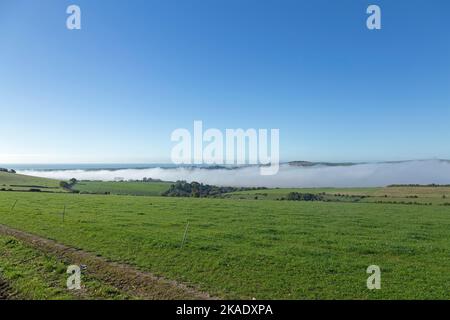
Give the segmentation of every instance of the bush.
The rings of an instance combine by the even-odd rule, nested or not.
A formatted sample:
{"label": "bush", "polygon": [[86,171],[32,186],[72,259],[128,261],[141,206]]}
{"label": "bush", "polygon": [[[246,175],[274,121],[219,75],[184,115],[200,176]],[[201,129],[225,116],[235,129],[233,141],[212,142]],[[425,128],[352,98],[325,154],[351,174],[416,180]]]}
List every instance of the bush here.
{"label": "bush", "polygon": [[193,197],[197,198],[204,197],[216,197],[227,193],[239,191],[258,190],[257,188],[244,188],[226,187],[222,187],[204,184],[196,182],[189,183],[185,181],[178,181],[174,184],[172,184],[168,190],[162,193],[162,196],[177,197]]}
{"label": "bush", "polygon": [[305,193],[292,192],[288,194],[287,199],[287,200],[292,201],[321,201],[323,200],[323,196],[319,194]]}
{"label": "bush", "polygon": [[66,189],[70,189],[70,185],[66,182],[64,181],[60,181],[59,185],[61,186],[59,187]]}

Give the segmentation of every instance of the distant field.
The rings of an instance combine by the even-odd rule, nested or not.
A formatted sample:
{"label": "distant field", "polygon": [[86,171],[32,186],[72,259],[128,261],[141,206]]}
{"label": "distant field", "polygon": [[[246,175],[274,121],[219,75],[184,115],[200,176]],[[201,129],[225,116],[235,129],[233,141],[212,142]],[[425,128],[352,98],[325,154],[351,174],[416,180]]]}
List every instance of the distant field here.
{"label": "distant field", "polygon": [[37,189],[42,191],[61,192],[66,192],[64,189],[60,188],[59,181],[45,178],[33,177],[24,175],[0,172],[0,191],[10,190],[23,191],[28,191],[31,189]]}
{"label": "distant field", "polygon": [[[0,223],[50,238],[67,245],[85,250],[115,261],[119,261],[192,286],[222,298],[272,299],[450,299],[450,280],[448,273],[450,262],[450,207],[441,206],[400,205],[365,203],[314,202],[146,197],[1,192],[0,197]],[[373,264],[380,265],[382,272],[382,289],[371,291],[366,288],[366,268]],[[186,244],[180,248],[187,221],[189,225]],[[67,210],[63,223],[61,212],[65,205]],[[11,206],[17,200],[17,204],[12,211]]]}
{"label": "distant field", "polygon": [[257,195],[261,196],[261,199],[266,199],[273,200],[280,199],[287,196],[291,192],[312,193],[317,194],[322,193],[333,194],[338,193],[352,195],[368,195],[372,194],[376,192],[378,188],[275,188],[271,189],[253,190],[230,193],[231,198],[250,199]]}
{"label": "distant field", "polygon": [[81,181],[76,183],[73,189],[79,191],[83,193],[95,193],[99,194],[108,193],[118,195],[125,195],[148,196],[156,196],[161,195],[161,193],[169,189],[171,183],[167,182],[112,182],[90,181]]}
{"label": "distant field", "polygon": [[332,200],[352,202],[352,198],[346,198],[346,196],[364,196],[364,198],[358,201],[363,202],[415,202],[426,204],[437,204],[435,205],[450,203],[450,187],[385,187],[383,188],[306,188],[278,189],[256,190],[237,192],[225,195],[226,197],[234,199],[252,199],[275,200],[279,200],[286,197],[290,192],[309,193],[319,194],[324,192]]}

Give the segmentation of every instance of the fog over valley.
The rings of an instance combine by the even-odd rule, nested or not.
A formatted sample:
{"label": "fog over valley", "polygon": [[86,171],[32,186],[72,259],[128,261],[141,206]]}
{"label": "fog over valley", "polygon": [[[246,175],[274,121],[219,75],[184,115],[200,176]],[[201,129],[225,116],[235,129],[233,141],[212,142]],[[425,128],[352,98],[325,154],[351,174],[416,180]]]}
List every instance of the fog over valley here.
{"label": "fog over valley", "polygon": [[99,180],[103,181],[126,180],[141,180],[145,177],[167,181],[185,180],[189,182],[195,181],[203,183],[222,186],[253,187],[278,187],[282,188],[295,187],[371,187],[384,186],[392,184],[450,184],[450,162],[439,160],[371,163],[348,165],[338,165],[294,166],[287,164],[281,165],[278,174],[271,176],[261,176],[259,167],[253,166],[232,169],[218,168],[163,168],[159,167],[142,169],[126,169],[112,170],[108,169],[90,170],[75,169],[69,170],[19,170],[18,173],[35,176],[64,180],[75,178],[79,180]]}

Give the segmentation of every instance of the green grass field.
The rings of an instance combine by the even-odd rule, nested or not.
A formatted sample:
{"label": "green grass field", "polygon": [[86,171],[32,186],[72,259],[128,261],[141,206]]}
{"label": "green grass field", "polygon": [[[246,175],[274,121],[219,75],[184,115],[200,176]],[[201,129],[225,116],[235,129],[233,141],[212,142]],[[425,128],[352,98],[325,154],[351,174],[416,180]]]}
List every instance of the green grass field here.
{"label": "green grass field", "polygon": [[108,193],[118,195],[125,195],[148,196],[156,196],[161,195],[161,193],[169,189],[171,182],[112,182],[90,181],[81,181],[76,183],[73,189],[81,192],[82,193],[92,193],[101,194]]}
{"label": "green grass field", "polygon": [[395,187],[373,188],[306,188],[276,189],[258,190],[244,191],[227,194],[226,197],[233,199],[255,199],[256,196],[258,200],[276,200],[286,198],[290,192],[311,193],[316,194],[323,193],[330,197],[331,200],[334,200],[351,202],[350,196],[366,196],[359,202],[413,202],[436,205],[450,203],[450,187],[424,187]]}
{"label": "green grass field", "polygon": [[65,192],[59,185],[60,181],[51,179],[42,178],[10,173],[0,172],[0,190],[3,191],[7,190],[22,191],[28,191],[31,189],[37,189],[42,191],[57,192]]}
{"label": "green grass field", "polygon": [[86,299],[129,299],[129,296],[121,294],[118,290],[96,280],[89,276],[83,275],[83,283],[84,287],[83,291],[70,291],[66,289],[67,273],[66,275],[67,265],[63,263],[54,257],[44,254],[39,251],[31,248],[15,238],[0,235],[0,275],[2,279],[8,281],[12,297],[16,299],[49,300]]}
{"label": "green grass field", "polygon": [[[368,203],[300,202],[292,201],[177,198],[0,192],[0,223],[43,236],[100,255],[109,259],[126,263],[168,278],[188,284],[222,298],[299,299],[450,299],[450,278],[448,274],[450,263],[450,208],[436,205],[430,206],[402,205]],[[366,287],[366,268],[373,264],[380,265],[382,272],[382,290],[369,291]],[[185,227],[189,220],[189,227],[186,244],[180,249]],[[67,210],[64,223],[61,213],[65,205]],[[10,210],[17,199],[16,208]]]}

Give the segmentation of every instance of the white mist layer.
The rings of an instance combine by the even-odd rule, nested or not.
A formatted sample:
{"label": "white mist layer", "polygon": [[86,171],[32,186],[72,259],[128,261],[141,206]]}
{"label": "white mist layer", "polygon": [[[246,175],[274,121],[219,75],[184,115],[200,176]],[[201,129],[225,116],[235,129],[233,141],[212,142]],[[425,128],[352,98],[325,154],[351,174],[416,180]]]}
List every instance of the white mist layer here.
{"label": "white mist layer", "polygon": [[113,181],[119,178],[125,180],[140,180],[144,177],[168,181],[185,180],[189,182],[195,181],[203,183],[222,186],[251,187],[278,187],[282,188],[293,187],[371,187],[384,186],[392,184],[450,184],[450,162],[436,160],[429,160],[425,161],[414,161],[394,163],[383,163],[361,164],[349,166],[330,166],[298,167],[286,165],[281,165],[278,174],[271,176],[262,176],[258,167],[248,167],[230,170],[222,169],[180,168],[163,169],[159,168],[139,169],[103,170],[66,170],[44,171],[24,170],[19,173],[35,176],[64,180],[75,178],[79,180],[90,180]]}

